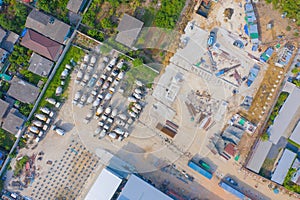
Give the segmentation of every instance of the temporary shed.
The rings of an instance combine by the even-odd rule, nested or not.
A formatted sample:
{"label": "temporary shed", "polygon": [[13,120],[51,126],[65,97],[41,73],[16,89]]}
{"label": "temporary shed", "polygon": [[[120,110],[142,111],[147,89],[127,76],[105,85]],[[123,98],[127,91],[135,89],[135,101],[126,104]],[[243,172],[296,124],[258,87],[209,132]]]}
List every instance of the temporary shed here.
{"label": "temporary shed", "polygon": [[93,185],[89,191],[85,198],[85,200],[110,200],[113,196],[117,190],[120,185],[122,181],[122,179],[117,175],[110,170],[106,168],[102,170],[102,171]]}
{"label": "temporary shed", "polygon": [[277,166],[271,178],[271,180],[279,184],[281,184],[283,183],[286,176],[297,154],[287,149],[285,149],[282,156],[279,161]]}
{"label": "temporary shed", "polygon": [[168,196],[140,178],[135,175],[131,175],[123,189],[117,200],[166,200],[172,200],[172,198]]}

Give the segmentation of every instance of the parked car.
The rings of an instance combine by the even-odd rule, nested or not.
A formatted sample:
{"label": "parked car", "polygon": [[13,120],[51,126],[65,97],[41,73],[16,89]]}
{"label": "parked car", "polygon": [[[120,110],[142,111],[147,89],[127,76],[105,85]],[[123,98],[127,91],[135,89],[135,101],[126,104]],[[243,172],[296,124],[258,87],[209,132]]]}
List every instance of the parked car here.
{"label": "parked car", "polygon": [[244,46],[243,42],[239,40],[235,40],[233,44],[235,46],[239,48],[244,48]]}
{"label": "parked car", "polygon": [[209,47],[212,46],[213,46],[213,45],[216,41],[216,33],[212,31],[211,30],[207,43]]}

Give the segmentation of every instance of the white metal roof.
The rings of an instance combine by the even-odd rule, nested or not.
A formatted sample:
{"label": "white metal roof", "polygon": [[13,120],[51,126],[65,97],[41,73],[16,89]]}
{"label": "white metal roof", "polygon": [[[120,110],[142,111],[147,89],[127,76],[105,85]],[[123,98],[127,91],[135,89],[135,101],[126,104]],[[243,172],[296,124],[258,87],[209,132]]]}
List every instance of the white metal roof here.
{"label": "white metal roof", "polygon": [[122,181],[122,179],[113,173],[109,170],[105,168],[102,171],[93,185],[85,198],[85,200],[110,200],[113,196],[118,188]]}
{"label": "white metal roof", "polygon": [[300,144],[300,123],[299,121],[292,133],[290,137],[290,139],[298,144]]}
{"label": "white metal roof", "polygon": [[299,102],[300,96],[300,89],[296,87],[294,89],[289,95],[284,104],[280,110],[278,116],[275,118],[274,123],[270,128],[269,130],[270,136],[269,140],[274,144],[277,144],[279,140],[282,136],[288,137],[286,130],[290,124],[291,121],[293,120],[294,116],[299,109],[300,105],[300,100]]}
{"label": "white metal roof", "polygon": [[255,148],[255,149],[248,162],[246,167],[252,171],[258,173],[259,173],[260,169],[264,162],[272,146],[272,143],[268,141],[259,141]]}
{"label": "white metal roof", "polygon": [[117,200],[172,200],[172,198],[163,193],[157,189],[140,178],[134,175],[131,175]]}
{"label": "white metal roof", "polygon": [[297,154],[287,149],[285,149],[282,156],[279,161],[277,166],[272,176],[271,180],[279,184],[281,184],[283,183],[286,176]]}

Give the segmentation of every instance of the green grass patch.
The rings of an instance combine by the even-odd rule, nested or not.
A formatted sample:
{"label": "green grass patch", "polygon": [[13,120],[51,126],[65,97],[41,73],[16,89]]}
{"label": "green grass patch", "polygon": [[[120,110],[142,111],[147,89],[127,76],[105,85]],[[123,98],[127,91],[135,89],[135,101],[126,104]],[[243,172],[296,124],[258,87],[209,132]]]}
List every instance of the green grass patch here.
{"label": "green grass patch", "polygon": [[6,131],[1,128],[0,129],[0,148],[2,148],[9,152],[14,143],[16,139],[16,137],[12,134]]}
{"label": "green grass patch", "polygon": [[14,175],[17,176],[21,174],[23,168],[25,167],[26,163],[29,159],[29,157],[27,156],[23,156],[19,161],[18,159],[15,165],[14,171]]}
{"label": "green grass patch", "polygon": [[35,74],[30,71],[26,69],[22,69],[18,71],[20,72],[19,73],[23,76],[22,78],[32,84],[36,86],[38,85],[39,81],[43,81],[43,83],[46,83],[47,79],[47,78],[39,76],[40,75]]}
{"label": "green grass patch", "polygon": [[77,47],[73,46],[71,46],[57,70],[56,73],[50,83],[39,104],[38,108],[41,107],[45,106],[52,107],[52,105],[46,102],[46,98],[53,98],[59,101],[63,100],[61,99],[67,97],[67,91],[66,93],[70,80],[70,75],[65,81],[65,85],[61,87],[63,87],[63,91],[64,91],[62,95],[58,97],[55,94],[57,86],[58,88],[61,84],[61,81],[60,76],[65,67],[66,64],[70,64],[70,62],[73,58],[73,61],[78,62],[83,55],[84,55],[84,51],[81,49]]}
{"label": "green grass patch", "polygon": [[135,81],[138,80],[142,82],[143,84],[147,85],[153,83],[154,80],[157,75],[158,77],[158,73],[157,73],[143,64],[135,66],[132,66],[126,73],[126,77],[124,81],[125,81],[126,85],[126,92],[124,93],[128,94],[133,88],[135,84]]}
{"label": "green grass patch", "polygon": [[290,168],[286,177],[285,178],[284,183],[283,181],[283,186],[287,189],[289,190],[300,194],[300,186],[292,182],[291,179],[293,175],[297,170],[293,168]]}
{"label": "green grass patch", "polygon": [[152,26],[153,22],[154,21],[156,12],[154,8],[146,8],[145,11],[144,15],[142,17],[141,21],[145,22],[144,23],[144,27],[148,27]]}
{"label": "green grass patch", "polygon": [[298,144],[290,139],[288,139],[288,142],[299,149],[300,149],[300,144]]}

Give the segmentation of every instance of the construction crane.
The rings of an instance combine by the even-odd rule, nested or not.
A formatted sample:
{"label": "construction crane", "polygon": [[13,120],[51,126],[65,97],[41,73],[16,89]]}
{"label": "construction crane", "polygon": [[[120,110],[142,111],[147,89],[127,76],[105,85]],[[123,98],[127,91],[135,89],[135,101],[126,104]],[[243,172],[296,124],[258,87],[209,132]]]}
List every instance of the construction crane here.
{"label": "construction crane", "polygon": [[219,77],[232,70],[233,69],[234,69],[240,66],[242,64],[238,64],[231,67],[227,68],[224,68],[220,70],[215,74],[217,78],[218,77]]}

